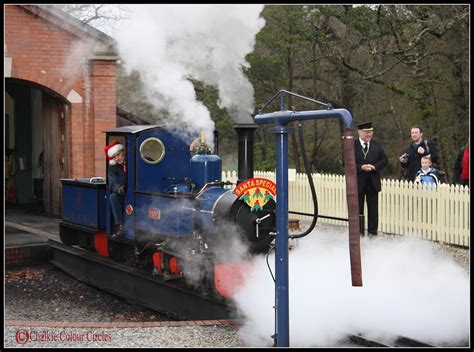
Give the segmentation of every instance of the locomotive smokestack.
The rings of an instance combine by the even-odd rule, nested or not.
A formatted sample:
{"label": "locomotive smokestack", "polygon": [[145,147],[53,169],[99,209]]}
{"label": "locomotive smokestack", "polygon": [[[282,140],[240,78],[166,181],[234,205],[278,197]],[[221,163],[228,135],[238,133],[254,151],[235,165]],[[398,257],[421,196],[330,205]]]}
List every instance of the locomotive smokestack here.
{"label": "locomotive smokestack", "polygon": [[215,129],[213,133],[214,137],[214,154],[218,155],[219,154],[218,145],[219,140],[217,139],[219,139],[218,135],[218,131],[216,130]]}
{"label": "locomotive smokestack", "polygon": [[238,177],[237,184],[239,184],[245,180],[253,177],[254,158],[254,136],[255,130],[259,127],[255,124],[239,124],[233,126],[237,134],[238,138]]}

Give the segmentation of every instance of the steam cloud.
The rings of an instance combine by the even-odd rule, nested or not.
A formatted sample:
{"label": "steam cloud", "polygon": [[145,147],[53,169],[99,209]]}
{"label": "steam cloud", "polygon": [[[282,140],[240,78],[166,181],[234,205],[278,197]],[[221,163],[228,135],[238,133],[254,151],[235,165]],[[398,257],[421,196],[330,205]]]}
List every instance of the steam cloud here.
{"label": "steam cloud", "polygon": [[[354,334],[361,333],[365,336],[376,340],[390,342],[394,335],[401,335],[443,346],[454,346],[458,343],[467,342],[469,337],[469,274],[447,254],[442,254],[429,242],[413,238],[383,238],[361,240],[363,287],[351,287],[349,254],[347,233],[313,233],[300,240],[299,245],[290,251],[289,266],[290,347],[337,346],[338,341],[348,333]],[[259,257],[245,285],[235,296],[241,310],[247,318],[247,322],[239,332],[240,336],[252,346],[271,346],[273,341],[270,337],[274,332],[274,285],[263,258]],[[274,268],[274,256],[268,259]]]}
{"label": "steam cloud", "polygon": [[159,109],[167,109],[171,119],[185,125],[189,129],[195,131],[204,130],[209,143],[214,129],[214,124],[206,107],[198,101],[191,80],[198,80],[210,85],[217,86],[219,94],[219,106],[228,110],[238,122],[252,123],[250,115],[253,111],[253,88],[243,73],[243,67],[249,66],[244,57],[254,49],[255,36],[264,25],[264,20],[259,17],[264,5],[202,5],[179,4],[175,5],[136,5],[130,6],[132,13],[129,20],[121,22],[116,37],[120,54],[129,69],[134,69],[139,71],[150,94],[151,102]]}

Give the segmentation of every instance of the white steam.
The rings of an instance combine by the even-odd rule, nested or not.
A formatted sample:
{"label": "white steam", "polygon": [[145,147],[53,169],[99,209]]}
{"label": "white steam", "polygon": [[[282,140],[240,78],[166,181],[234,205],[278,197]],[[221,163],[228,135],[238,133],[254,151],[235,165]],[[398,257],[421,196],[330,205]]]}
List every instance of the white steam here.
{"label": "white steam", "polygon": [[67,54],[60,72],[62,78],[67,80],[64,84],[69,85],[73,85],[83,72],[84,66],[86,66],[89,60],[92,58],[95,44],[92,40],[81,39],[76,41],[71,42],[71,47]]}
{"label": "white steam", "polygon": [[[469,274],[450,257],[440,254],[432,243],[414,238],[387,239],[382,237],[374,239],[361,238],[361,247],[363,287],[351,287],[348,239],[347,233],[320,234],[314,232],[299,241],[298,246],[290,251],[289,266],[289,277],[290,347],[337,346],[338,341],[346,335],[362,333],[366,337],[388,342],[395,335],[401,335],[438,345],[447,346],[469,340]],[[238,334],[252,346],[272,346],[273,340],[269,337],[274,334],[274,285],[263,258],[259,257],[245,285],[235,296],[239,307],[248,319]],[[268,261],[274,269],[274,255]]]}
{"label": "white steam", "polygon": [[91,95],[91,84],[90,79],[91,76],[89,62],[93,56],[96,43],[92,40],[88,39],[79,39],[79,40],[71,42],[71,47],[69,50],[61,68],[60,73],[63,85],[67,87],[73,88],[76,82],[82,78],[84,79],[84,102],[88,111],[90,107]]}
{"label": "white steam", "polygon": [[136,5],[130,6],[132,13],[129,20],[121,22],[116,37],[120,54],[129,69],[139,70],[149,93],[151,101],[159,110],[164,109],[168,111],[172,120],[185,125],[188,129],[196,131],[204,130],[209,139],[212,135],[214,124],[206,107],[198,101],[191,80],[198,80],[218,88],[220,107],[228,109],[235,119],[247,119],[246,123],[251,122],[250,114],[254,111],[253,87],[243,73],[243,68],[248,66],[245,56],[253,51],[256,35],[264,25],[264,20],[259,17],[264,5],[196,5],[184,4],[166,5]]}

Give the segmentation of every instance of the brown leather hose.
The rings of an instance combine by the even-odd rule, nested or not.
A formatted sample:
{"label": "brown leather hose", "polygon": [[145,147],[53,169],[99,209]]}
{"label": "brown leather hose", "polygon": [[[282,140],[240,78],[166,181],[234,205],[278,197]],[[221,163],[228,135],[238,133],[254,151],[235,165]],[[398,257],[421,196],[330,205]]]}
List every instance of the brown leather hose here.
{"label": "brown leather hose", "polygon": [[362,277],[361,260],[360,245],[359,222],[359,216],[358,193],[356,169],[354,146],[354,138],[350,128],[346,128],[344,131],[344,161],[345,169],[346,189],[348,209],[349,229],[349,244],[350,256],[351,272],[352,286],[362,286]]}

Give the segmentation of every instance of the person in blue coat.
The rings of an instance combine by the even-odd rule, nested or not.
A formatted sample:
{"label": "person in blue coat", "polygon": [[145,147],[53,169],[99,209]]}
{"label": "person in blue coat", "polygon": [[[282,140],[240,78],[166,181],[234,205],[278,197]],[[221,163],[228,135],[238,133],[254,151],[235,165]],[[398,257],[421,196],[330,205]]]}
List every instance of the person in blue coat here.
{"label": "person in blue coat", "polygon": [[364,202],[367,201],[368,217],[368,232],[369,238],[378,234],[378,194],[381,190],[381,182],[380,171],[386,167],[388,160],[383,148],[381,144],[373,140],[373,128],[372,121],[357,125],[358,129],[359,138],[355,140],[354,145],[358,186],[359,214],[363,215],[364,211]]}
{"label": "person in blue coat", "polygon": [[105,148],[106,154],[109,160],[108,177],[108,186],[110,190],[110,199],[109,197],[114,223],[113,237],[123,236],[124,232],[123,228],[124,220],[124,216],[123,212],[124,208],[124,196],[127,189],[126,164],[125,161],[125,151],[123,145],[118,142],[115,142]]}
{"label": "person in blue coat", "polygon": [[437,185],[441,183],[440,178],[438,174],[438,170],[432,167],[432,162],[430,156],[426,155],[421,158],[421,167],[416,174],[415,179],[415,183],[430,184]]}

